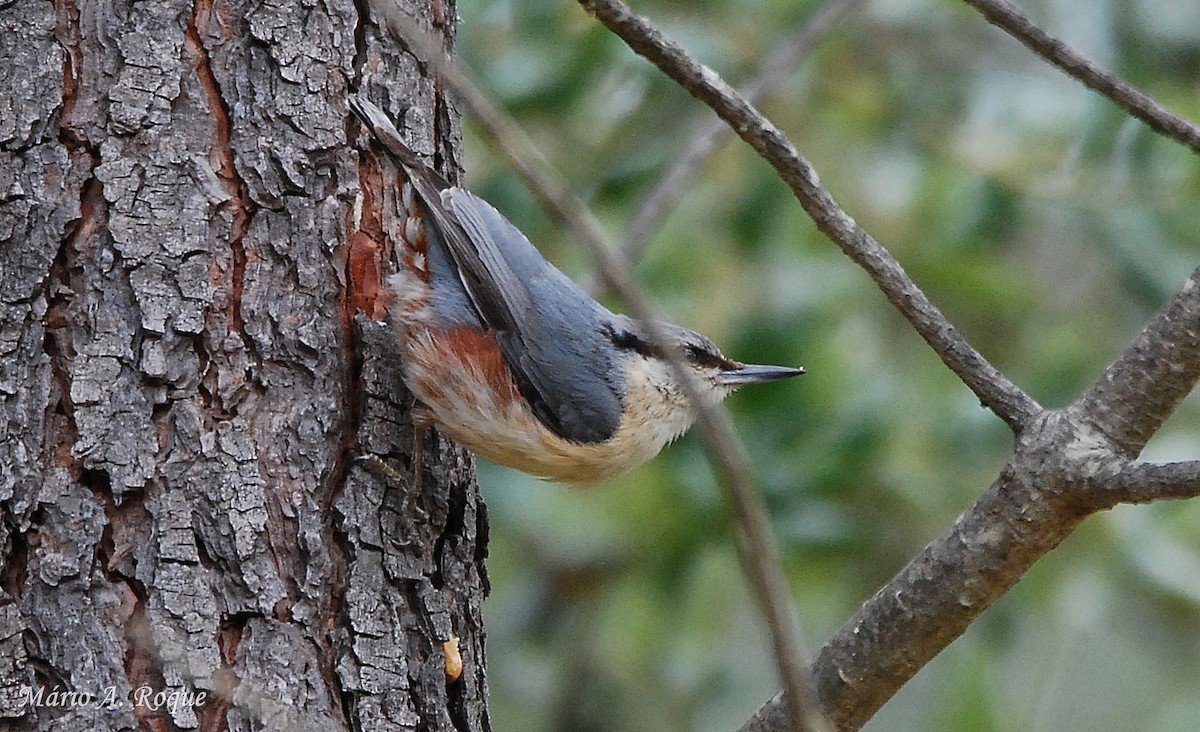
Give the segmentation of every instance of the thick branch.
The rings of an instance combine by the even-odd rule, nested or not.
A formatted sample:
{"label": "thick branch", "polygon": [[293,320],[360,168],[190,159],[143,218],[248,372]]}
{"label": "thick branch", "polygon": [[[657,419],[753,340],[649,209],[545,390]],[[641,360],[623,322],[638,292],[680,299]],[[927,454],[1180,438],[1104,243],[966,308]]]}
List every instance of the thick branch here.
{"label": "thick branch", "polygon": [[1004,0],[963,0],[982,14],[990,22],[1011,35],[1037,54],[1089,87],[1113,101],[1119,107],[1148,125],[1151,129],[1200,153],[1200,129],[1190,122],[1172,113],[1147,94],[1093,62],[1060,39],[1045,31],[1019,9]]}
{"label": "thick branch", "polygon": [[1074,406],[1108,438],[1125,451],[1128,457],[1136,456],[1183,399],[1192,391],[1200,377],[1200,269],[1196,269],[1177,294],[1164,306],[1121,355],[1082,396]]}
{"label": "thick branch", "polygon": [[[1156,465],[1121,460],[1118,446],[1096,430],[1095,420],[1077,404],[1068,409],[1047,413],[1032,424],[1019,439],[1015,454],[993,485],[940,537],[930,544],[859,610],[817,654],[811,668],[822,706],[840,731],[856,729],[942,649],[964,632],[971,622],[1012,587],[1037,559],[1054,548],[1089,514],[1118,504],[1200,496],[1200,460]],[[787,728],[780,716],[781,696],[777,696],[742,727],[740,732],[777,732]],[[1177,315],[1189,285],[1144,332],[1155,331],[1158,323],[1175,321],[1166,314]],[[1113,368],[1138,354],[1137,341]]]}
{"label": "thick branch", "polygon": [[870,275],[884,294],[957,376],[977,395],[981,402],[1018,432],[1042,408],[986,360],[964,338],[906,274],[899,262],[844,211],[820,184],[816,172],[780,130],[709,68],[703,65],[619,0],[579,0],[581,5],[638,52],[717,113],[778,172],[821,231]]}
{"label": "thick branch", "polygon": [[[1006,592],[1038,558],[1058,545],[1089,513],[1119,504],[1200,495],[1200,461],[1158,465],[1122,462],[1122,454],[1135,455],[1195,385],[1200,370],[1200,291],[1196,272],[1101,377],[1070,409],[1047,413],[1021,435],[1015,456],[991,488],[957,520],[951,530],[933,542],[857,612],[815,657],[812,668],[821,702],[839,729],[857,729],[920,668],[965,630],[969,623]],[[778,696],[742,728],[742,732],[770,732],[785,729],[778,718]]]}
{"label": "thick branch", "polygon": [[[919,670],[966,630],[969,624],[1009,590],[1037,560],[1067,537],[1090,512],[1080,509],[1074,476],[1083,462],[1070,462],[1068,446],[1080,444],[1086,434],[1066,411],[1049,412],[1029,426],[1018,445],[1017,452],[989,489],[955,521],[950,529],[927,546],[851,617],[814,657],[812,671],[822,706],[840,731],[858,729]],[[775,696],[739,732],[780,732],[787,729],[779,715],[780,695]]]}

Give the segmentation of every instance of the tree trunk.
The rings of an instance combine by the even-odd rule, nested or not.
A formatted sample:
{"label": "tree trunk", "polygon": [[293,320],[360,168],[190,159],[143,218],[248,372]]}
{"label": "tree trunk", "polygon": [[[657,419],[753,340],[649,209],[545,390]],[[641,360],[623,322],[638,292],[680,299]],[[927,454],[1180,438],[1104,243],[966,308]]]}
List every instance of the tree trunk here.
{"label": "tree trunk", "polygon": [[[376,164],[346,106],[347,89],[359,86],[402,121],[415,146],[453,162],[459,141],[453,113],[416,61],[365,17],[365,1],[18,0],[0,4],[0,548],[0,727],[7,729],[488,730],[482,620],[486,518],[469,455],[431,434],[426,440],[424,490],[409,475],[413,432],[387,329],[355,311],[379,315],[377,255],[402,218],[391,172]],[[438,0],[412,0],[407,11],[450,42],[454,11]],[[364,470],[354,457],[369,451],[387,459],[405,477],[400,481]],[[465,670],[453,681],[445,674],[456,638]]]}

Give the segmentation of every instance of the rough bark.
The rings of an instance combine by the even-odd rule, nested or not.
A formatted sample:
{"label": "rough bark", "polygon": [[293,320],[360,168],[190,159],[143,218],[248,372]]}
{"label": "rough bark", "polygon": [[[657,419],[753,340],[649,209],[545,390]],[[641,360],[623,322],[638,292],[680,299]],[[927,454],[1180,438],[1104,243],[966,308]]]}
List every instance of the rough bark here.
{"label": "rough bark", "polygon": [[[366,265],[401,215],[387,176],[352,148],[360,142],[344,101],[349,88],[362,84],[388,101],[422,149],[436,139],[441,160],[453,161],[458,144],[452,112],[415,62],[365,18],[352,0],[323,2],[21,0],[0,5],[0,606],[0,726],[13,729],[356,729],[487,730],[482,619],[486,519],[468,455],[440,439],[428,440],[422,492],[407,473],[413,435],[386,331],[354,310],[372,305],[376,271]],[[439,33],[452,34],[453,7],[413,2],[410,11]],[[368,450],[386,457],[407,477],[399,483],[363,470],[353,457]],[[457,637],[466,669],[456,682],[444,677],[443,642]]]}

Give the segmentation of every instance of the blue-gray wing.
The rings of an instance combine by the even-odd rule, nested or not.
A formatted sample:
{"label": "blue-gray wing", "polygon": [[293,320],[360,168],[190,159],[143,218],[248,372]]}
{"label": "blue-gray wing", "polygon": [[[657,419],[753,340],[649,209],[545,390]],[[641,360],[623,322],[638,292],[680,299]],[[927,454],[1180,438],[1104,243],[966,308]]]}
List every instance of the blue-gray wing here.
{"label": "blue-gray wing", "polygon": [[[603,308],[548,262],[516,227],[482,199],[450,184],[410,150],[383,111],[361,95],[350,99],[351,107],[405,171],[438,234],[428,239],[430,247],[443,245],[460,282],[440,281],[439,286],[456,291],[444,295],[457,306],[464,296],[482,324],[493,332],[518,388],[539,420],[561,438],[577,442],[603,442],[619,429],[624,375],[616,363],[612,340],[615,315]],[[438,253],[430,251],[431,263]]]}
{"label": "blue-gray wing", "polygon": [[598,442],[610,438],[620,426],[624,374],[615,359],[612,337],[614,316],[547,261],[525,236],[490,204],[464,189],[453,187],[443,190],[440,198],[460,226],[465,238],[445,236],[446,243],[459,267],[463,282],[483,319],[494,330],[504,358],[520,390],[539,420],[562,438],[578,442]]}

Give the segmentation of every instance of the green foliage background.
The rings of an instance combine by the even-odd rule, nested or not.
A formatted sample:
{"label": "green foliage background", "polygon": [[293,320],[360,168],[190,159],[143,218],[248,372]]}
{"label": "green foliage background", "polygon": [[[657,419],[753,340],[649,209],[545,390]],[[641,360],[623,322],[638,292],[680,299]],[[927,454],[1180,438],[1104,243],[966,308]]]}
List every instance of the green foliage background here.
{"label": "green foliage background", "polygon": [[[927,0],[875,0],[843,21],[762,106],[813,162],[837,200],[891,250],[975,346],[1045,406],[1064,406],[1098,375],[1200,260],[1200,160],[1158,136],[1033,56],[961,3]],[[729,400],[772,512],[809,645],[814,648],[989,484],[1008,454],[1010,437],[890,308],[866,277],[815,230],[787,190],[746,145],[732,141],[706,164],[637,266],[637,274],[668,318],[705,332],[739,360],[805,365],[808,377],[745,391]],[[485,464],[480,477],[493,520],[488,617],[492,711],[500,732],[734,730],[777,689],[765,633],[737,565],[727,513],[696,436],[688,436],[627,478],[580,493]],[[1195,731],[1200,720],[1200,501],[1122,508],[1091,519],[883,709],[868,730],[1118,730]],[[464,63],[533,136],[617,237],[644,192],[680,152],[705,110],[566,0],[460,0],[459,51]],[[1190,119],[1200,120],[1200,5],[1193,0],[1028,0],[1021,5],[1046,27]],[[821,4],[778,0],[647,0],[635,6],[736,85]],[[587,257],[557,229],[468,124],[468,181],[528,233],[563,270],[587,276]],[[1200,409],[1193,397],[1147,449],[1147,460],[1196,459]]]}

